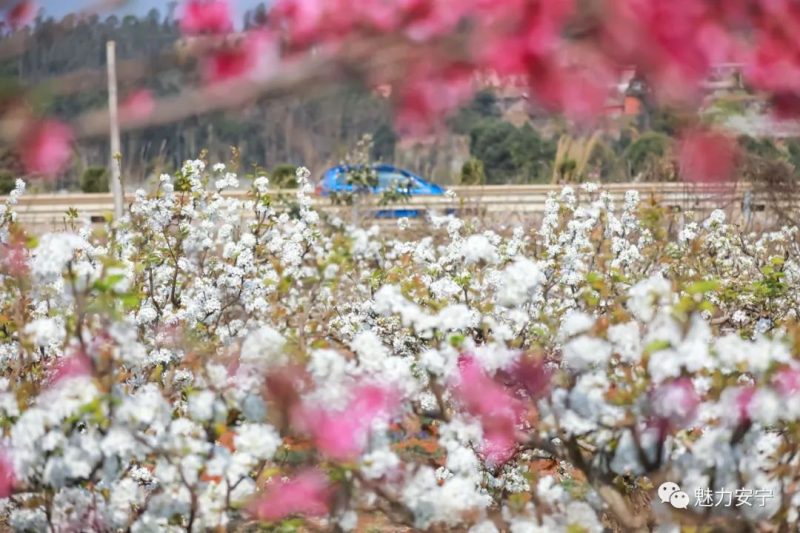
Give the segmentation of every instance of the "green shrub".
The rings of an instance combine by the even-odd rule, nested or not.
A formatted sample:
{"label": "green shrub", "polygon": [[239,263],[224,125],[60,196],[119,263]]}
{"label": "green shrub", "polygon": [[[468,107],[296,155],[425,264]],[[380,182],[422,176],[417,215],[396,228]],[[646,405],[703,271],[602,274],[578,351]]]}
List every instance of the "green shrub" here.
{"label": "green shrub", "polygon": [[17,153],[12,149],[8,148],[0,149],[0,195],[7,195],[15,188],[16,180],[25,174],[25,170]]}
{"label": "green shrub", "polygon": [[484,185],[486,180],[483,162],[480,160],[475,158],[471,158],[463,164],[461,171],[460,180],[460,185]]}
{"label": "green shrub", "polygon": [[679,132],[689,125],[687,117],[668,107],[657,108],[653,113],[651,129],[658,133],[662,133],[668,136],[676,136]]}
{"label": "green shrub", "polygon": [[0,170],[0,195],[7,195],[14,190],[16,181],[16,176],[12,171],[5,169]]}
{"label": "green shrub", "polygon": [[555,155],[556,149],[555,143],[550,139],[542,138],[537,131],[528,124],[518,128],[512,124],[497,118],[487,118],[478,123],[470,132],[470,152],[473,157],[483,162],[487,183],[526,183],[546,180],[550,172],[550,163]]}
{"label": "green shrub", "polygon": [[383,161],[385,162],[394,160],[395,149],[397,140],[397,135],[391,125],[387,124],[381,124],[377,129],[374,136],[374,143],[371,152],[371,157],[373,161]]}
{"label": "green shrub", "polygon": [[289,164],[279,164],[272,169],[271,176],[271,182],[275,187],[283,189],[293,189],[298,187],[296,176],[296,166]]}
{"label": "green shrub", "polygon": [[80,187],[82,192],[87,193],[104,193],[109,191],[109,183],[108,170],[104,167],[90,167],[85,169],[80,179]]}
{"label": "green shrub", "polygon": [[633,141],[626,149],[623,155],[629,166],[631,177],[634,177],[641,173],[645,173],[657,166],[657,162],[666,156],[671,151],[673,142],[671,138],[664,134],[650,131],[643,134]]}
{"label": "green shrub", "polygon": [[784,153],[775,142],[773,139],[753,137],[746,135],[742,135],[737,138],[739,146],[749,154],[762,158],[773,159],[780,159],[784,157]]}
{"label": "green shrub", "polygon": [[453,116],[448,121],[450,127],[452,131],[458,134],[470,134],[473,128],[479,125],[480,122],[488,118],[499,119],[501,115],[496,95],[491,90],[482,90],[477,93],[473,99],[468,105],[464,106]]}
{"label": "green shrub", "polygon": [[788,159],[796,171],[800,172],[800,139],[794,138],[790,138],[785,140],[785,144],[788,155]]}
{"label": "green shrub", "polygon": [[598,139],[597,143],[594,146],[588,163],[587,178],[591,181],[624,181],[626,177],[624,170],[624,162],[614,150],[611,144],[602,139]]}

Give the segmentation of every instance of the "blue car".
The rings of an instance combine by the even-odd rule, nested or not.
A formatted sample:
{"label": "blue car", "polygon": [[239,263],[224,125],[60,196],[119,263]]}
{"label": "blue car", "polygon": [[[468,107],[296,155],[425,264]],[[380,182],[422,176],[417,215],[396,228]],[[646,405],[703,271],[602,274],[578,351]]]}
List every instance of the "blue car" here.
{"label": "blue car", "polygon": [[[445,190],[437,184],[430,183],[412,172],[386,164],[377,164],[373,166],[377,176],[377,184],[368,191],[373,194],[380,194],[388,190],[395,189],[411,196],[422,195],[445,195]],[[347,175],[349,168],[344,165],[331,168],[325,172],[316,188],[317,195],[328,196],[333,194],[353,192],[358,188],[348,181]],[[413,218],[421,216],[425,210],[417,209],[395,209],[391,210],[381,210],[376,213],[377,218],[395,218],[404,217]]]}

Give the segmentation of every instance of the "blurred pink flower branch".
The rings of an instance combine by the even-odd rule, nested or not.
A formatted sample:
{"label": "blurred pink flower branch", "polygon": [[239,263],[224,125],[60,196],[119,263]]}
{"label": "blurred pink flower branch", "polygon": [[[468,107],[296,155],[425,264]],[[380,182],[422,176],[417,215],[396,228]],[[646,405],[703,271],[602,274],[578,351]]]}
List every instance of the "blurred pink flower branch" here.
{"label": "blurred pink flower branch", "polygon": [[[475,76],[488,71],[527,87],[532,100],[550,110],[584,123],[602,114],[608,91],[622,68],[635,68],[647,81],[661,101],[691,107],[699,103],[699,85],[717,62],[740,62],[749,85],[766,93],[782,116],[800,112],[800,55],[794,35],[800,24],[800,14],[789,0],[736,2],[609,0],[579,4],[571,0],[524,0],[444,2],[437,0],[368,1],[354,8],[345,1],[279,0],[272,6],[264,26],[231,37],[232,17],[228,1],[188,0],[179,8],[180,28],[187,39],[188,53],[199,55],[204,85],[154,102],[151,113],[123,115],[123,130],[167,123],[215,110],[240,106],[256,98],[305,89],[346,77],[356,77],[369,86],[390,85],[398,125],[403,129],[427,129],[472,96]],[[686,175],[712,173],[717,180],[732,163],[724,141],[713,135],[700,136],[689,133],[682,152],[689,161],[694,141],[721,157]],[[99,109],[76,120],[75,137],[104,136],[108,113]],[[30,2],[19,2],[10,7],[6,18],[23,20]],[[6,127],[7,116],[0,131],[6,140],[17,140],[19,128]],[[147,73],[138,64],[129,66],[131,77]]]}

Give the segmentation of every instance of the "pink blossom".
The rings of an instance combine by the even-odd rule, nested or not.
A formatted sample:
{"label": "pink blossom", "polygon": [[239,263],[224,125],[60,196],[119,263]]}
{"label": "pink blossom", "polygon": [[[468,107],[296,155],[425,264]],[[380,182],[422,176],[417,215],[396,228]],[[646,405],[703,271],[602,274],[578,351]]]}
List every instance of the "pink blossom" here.
{"label": "pink blossom", "polygon": [[562,30],[564,26],[576,11],[576,0],[552,0],[554,1],[527,3],[525,10],[524,30],[530,51],[536,54],[552,49],[556,46]]}
{"label": "pink blossom", "polygon": [[597,54],[590,54],[585,50],[576,48],[565,50],[562,34],[563,26],[574,12],[575,6],[573,0],[555,0],[551,2],[536,2],[527,4],[520,10],[517,31],[499,33],[481,45],[478,55],[482,64],[502,76],[513,76],[524,81],[537,104],[549,110],[563,113],[569,118],[580,121],[587,121],[601,114],[608,98],[608,87],[612,85],[613,73],[607,66],[611,62]]}
{"label": "pink blossom", "polygon": [[737,390],[735,398],[735,404],[739,422],[748,422],[751,418],[750,412],[752,405],[752,403],[756,393],[756,388],[752,386],[745,387],[742,387]]}
{"label": "pink blossom", "polygon": [[663,384],[656,388],[651,398],[651,403],[653,411],[661,421],[665,422],[674,427],[682,427],[690,423],[695,419],[700,398],[690,378],[682,377]]}
{"label": "pink blossom", "polygon": [[[533,84],[537,79],[548,76],[548,72],[541,70],[541,66],[548,66],[554,63],[552,54],[562,45],[561,34],[562,28],[574,8],[573,0],[554,0],[550,2],[541,2],[525,3],[524,9],[517,8],[509,10],[508,16],[519,19],[514,26],[518,29],[513,32],[502,32],[481,43],[479,54],[483,51],[483,62],[501,75],[523,75]],[[497,16],[496,9],[491,9],[490,16]]]}
{"label": "pink blossom", "polygon": [[321,472],[317,470],[307,470],[286,481],[282,480],[269,485],[263,495],[257,499],[251,510],[258,519],[270,521],[276,521],[293,515],[310,516],[325,516],[329,511],[329,503],[331,495],[331,489],[327,477]]}
{"label": "pink blossom", "polygon": [[758,88],[773,93],[773,98],[777,100],[777,111],[781,113],[786,110],[785,102],[793,100],[792,95],[796,95],[800,86],[800,50],[794,38],[778,32],[763,32],[754,50],[749,56],[745,70],[745,75],[749,83]]}
{"label": "pink blossom", "polygon": [[63,171],[72,156],[72,145],[73,136],[71,128],[62,122],[51,120],[47,120],[32,125],[24,135],[21,141],[20,152],[22,161],[27,170],[32,173],[53,177]]}
{"label": "pink blossom", "polygon": [[779,393],[784,396],[794,395],[800,391],[800,370],[792,368],[785,368],[776,373],[773,378],[773,384]]}
{"label": "pink blossom", "polygon": [[305,416],[311,434],[319,451],[331,458],[342,461],[348,461],[357,458],[366,445],[367,434],[363,424],[346,412],[331,413],[323,410],[307,412]]}
{"label": "pink blossom", "polygon": [[607,4],[602,42],[605,53],[617,59],[618,63],[635,65],[644,73],[654,88],[672,99],[684,99],[696,93],[699,83],[707,74],[710,66],[715,62],[733,60],[728,54],[731,48],[728,31],[714,24],[717,19],[708,3],[691,0],[674,0],[670,2],[658,2],[638,0],[613,0]]}
{"label": "pink blossom", "polygon": [[348,409],[354,412],[358,417],[370,420],[389,414],[396,407],[397,399],[396,395],[385,388],[375,385],[364,385],[356,388],[352,400],[349,405]]}
{"label": "pink blossom", "polygon": [[454,29],[465,13],[469,2],[450,2],[439,0],[405,0],[400,2],[405,24],[405,33],[414,41],[426,41],[450,32]]}
{"label": "pink blossom", "polygon": [[566,82],[560,101],[560,108],[566,117],[575,121],[586,123],[601,115],[608,101],[608,88],[610,77],[595,69],[592,73],[586,72],[577,73],[573,75],[567,75]]}
{"label": "pink blossom", "polygon": [[720,404],[724,416],[727,421],[735,425],[748,424],[751,420],[751,411],[757,391],[756,387],[752,385],[745,385],[743,386],[729,387],[723,390],[720,396]]}
{"label": "pink blossom", "polygon": [[800,94],[793,92],[786,91],[773,94],[770,98],[771,110],[777,119],[793,119],[800,116]]}
{"label": "pink blossom", "polygon": [[396,121],[398,130],[413,133],[421,133],[429,130],[431,122],[446,115],[468,100],[473,91],[472,73],[465,65],[453,64],[448,67],[438,67],[432,64],[417,65],[398,89],[396,103]]}
{"label": "pink blossom", "polygon": [[[438,39],[456,33],[468,52],[459,60],[469,81],[476,72],[490,71],[503,76],[514,76],[516,81],[529,87],[532,95],[543,107],[565,113],[569,118],[583,121],[603,114],[608,90],[617,81],[611,72],[622,66],[633,66],[643,75],[657,96],[682,103],[699,103],[700,85],[715,64],[732,62],[745,63],[751,85],[770,92],[775,110],[782,115],[800,111],[800,52],[794,36],[800,24],[800,12],[791,1],[774,0],[755,8],[747,8],[740,2],[700,2],[693,0],[657,2],[650,0],[608,0],[600,10],[586,9],[576,0],[527,1],[523,0],[474,0],[464,1],[430,0],[366,1],[356,11],[344,0],[278,0],[270,12],[271,25],[292,51],[305,50],[315,45],[328,45],[329,50],[378,32],[403,35],[414,41],[432,42],[431,53],[399,66],[392,80],[396,87],[397,121],[401,130],[412,131],[423,129],[453,109],[454,94],[463,102],[461,87],[468,96],[474,88],[445,74],[454,64],[453,53],[438,54]],[[237,64],[234,56],[220,55],[224,70]],[[691,172],[687,174],[708,179],[705,172]],[[570,38],[575,29],[580,32],[579,38]],[[369,83],[383,82],[372,75]],[[743,53],[753,47],[754,53]]]}
{"label": "pink blossom", "polygon": [[366,2],[359,6],[361,11],[360,16],[367,26],[379,32],[389,32],[394,30],[399,25],[400,21],[399,14],[395,6],[387,2]]}
{"label": "pink blossom", "polygon": [[488,421],[484,424],[483,433],[483,439],[479,451],[486,461],[489,466],[499,466],[504,464],[513,457],[517,449],[517,441],[515,437],[516,428],[514,423],[507,419],[503,420],[501,419],[499,424],[493,425]]}
{"label": "pink blossom", "polygon": [[131,93],[123,102],[120,107],[120,118],[122,122],[135,122],[142,121],[150,117],[155,109],[155,100],[151,91],[147,89],[140,89]]}
{"label": "pink blossom", "polygon": [[524,36],[513,34],[491,39],[476,51],[477,56],[482,64],[493,69],[499,76],[522,76],[526,71],[529,57],[527,51],[527,44]]}
{"label": "pink blossom", "polygon": [[2,264],[8,274],[18,278],[25,275],[29,271],[28,258],[28,253],[27,248],[23,242],[16,240],[7,245],[3,250],[2,260]]}
{"label": "pink blossom", "polygon": [[214,82],[223,82],[257,74],[261,72],[267,72],[276,66],[279,60],[276,40],[265,31],[256,30],[247,33],[243,38],[220,49],[216,50],[204,59],[204,74],[207,81]]}
{"label": "pink blossom", "polygon": [[36,3],[31,0],[22,0],[14,5],[7,13],[6,18],[9,24],[13,28],[18,28],[31,22],[36,14]]}
{"label": "pink blossom", "polygon": [[0,498],[7,498],[12,494],[16,480],[16,476],[12,460],[6,451],[0,451]]}
{"label": "pink blossom", "polygon": [[93,372],[93,366],[91,360],[79,350],[74,350],[72,354],[59,360],[56,364],[52,376],[52,383],[57,384],[63,381],[79,377],[90,376]]}
{"label": "pink blossom", "polygon": [[593,69],[575,68],[566,69],[554,63],[540,62],[535,75],[530,77],[530,87],[532,95],[539,104],[551,110],[563,112],[569,119],[585,122],[599,116],[607,103],[608,95],[607,88],[610,84],[612,79],[609,71],[602,69],[597,64]]}
{"label": "pink blossom", "polygon": [[499,417],[504,419],[515,420],[520,418],[524,409],[520,401],[511,395],[507,389],[487,376],[474,357],[470,356],[461,356],[458,363],[459,369],[459,379],[454,388],[455,395],[459,401],[469,413],[475,416],[489,418]]}
{"label": "pink blossom", "polygon": [[693,129],[683,133],[679,148],[679,164],[682,177],[687,181],[712,183],[725,181],[729,179],[733,173],[737,151],[735,142],[725,134],[709,130]]}
{"label": "pink blossom", "polygon": [[310,433],[319,451],[329,457],[337,460],[346,461],[355,459],[365,448],[371,427],[375,421],[382,418],[388,419],[397,408],[398,398],[396,394],[381,387],[370,385],[363,385],[355,388],[345,410],[331,410],[315,407],[309,408],[304,406],[295,412],[295,422],[302,429]]}
{"label": "pink blossom", "polygon": [[467,355],[459,357],[459,377],[453,388],[454,395],[467,412],[479,419],[484,430],[484,440],[480,450],[488,462],[497,465],[506,461],[513,455],[516,439],[516,427],[522,420],[524,405],[503,386],[487,376],[473,356]]}
{"label": "pink blossom", "polygon": [[302,422],[304,410],[301,404],[301,395],[309,380],[309,376],[304,367],[296,364],[290,364],[270,370],[266,377],[266,383],[265,392],[267,399],[275,405],[278,411],[288,415],[299,417],[298,422]]}
{"label": "pink blossom", "polygon": [[185,34],[190,35],[209,33],[215,34],[228,32],[232,30],[233,26],[231,16],[229,3],[224,0],[188,0],[184,6],[183,12],[180,22],[181,31]]}
{"label": "pink blossom", "polygon": [[552,378],[552,372],[548,367],[547,361],[539,358],[533,357],[523,356],[516,362],[508,373],[503,373],[504,378],[506,378],[512,383],[523,389],[528,396],[534,399],[537,399],[547,395],[550,388],[550,382]]}
{"label": "pink blossom", "polygon": [[280,20],[282,25],[288,28],[290,44],[300,47],[308,45],[324,36],[322,25],[325,18],[325,2],[321,0],[280,0],[272,7],[271,14],[275,20]]}

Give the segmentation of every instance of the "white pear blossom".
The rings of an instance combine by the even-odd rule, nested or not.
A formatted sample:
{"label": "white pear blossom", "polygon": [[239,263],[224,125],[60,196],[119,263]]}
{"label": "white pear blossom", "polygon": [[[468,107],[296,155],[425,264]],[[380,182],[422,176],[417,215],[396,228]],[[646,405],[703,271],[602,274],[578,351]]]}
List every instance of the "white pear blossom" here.
{"label": "white pear blossom", "polygon": [[[800,355],[795,337],[800,303],[800,270],[795,227],[746,233],[722,212],[658,216],[676,223],[677,236],[642,218],[639,193],[627,192],[621,206],[603,186],[585,185],[548,196],[542,222],[485,221],[448,213],[402,231],[369,218],[360,226],[315,212],[308,170],[297,169],[298,190],[287,197],[273,194],[265,177],[257,177],[247,194],[222,194],[240,181],[226,166],[189,160],[174,176],[162,175],[153,190],[137,191],[125,216],[103,232],[45,233],[20,257],[30,270],[10,278],[0,264],[0,416],[5,432],[0,463],[0,520],[7,530],[198,531],[264,527],[360,529],[375,516],[394,528],[396,518],[418,529],[469,531],[474,533],[626,530],[631,516],[645,516],[644,525],[660,532],[708,520],[721,528],[792,529],[798,522],[797,432],[792,430],[800,418]],[[670,512],[650,484],[663,478],[676,483],[692,497],[699,491],[772,491],[764,505]],[[15,204],[24,187],[20,183],[0,210],[4,221],[13,221]]]}

